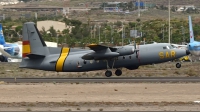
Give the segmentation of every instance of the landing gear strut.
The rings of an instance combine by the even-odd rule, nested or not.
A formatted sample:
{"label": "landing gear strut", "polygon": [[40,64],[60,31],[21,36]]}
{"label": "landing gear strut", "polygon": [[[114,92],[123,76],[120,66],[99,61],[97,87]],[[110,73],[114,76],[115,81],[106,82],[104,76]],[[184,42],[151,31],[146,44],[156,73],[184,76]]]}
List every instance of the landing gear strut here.
{"label": "landing gear strut", "polygon": [[[106,60],[107,71],[105,73],[106,78],[107,77],[111,77],[112,75],[112,71],[108,69],[113,69],[115,61],[115,58],[112,65],[112,67],[109,67],[108,62],[108,60]],[[122,75],[122,71],[119,69],[118,68],[115,72],[116,77],[117,76],[121,76]]]}

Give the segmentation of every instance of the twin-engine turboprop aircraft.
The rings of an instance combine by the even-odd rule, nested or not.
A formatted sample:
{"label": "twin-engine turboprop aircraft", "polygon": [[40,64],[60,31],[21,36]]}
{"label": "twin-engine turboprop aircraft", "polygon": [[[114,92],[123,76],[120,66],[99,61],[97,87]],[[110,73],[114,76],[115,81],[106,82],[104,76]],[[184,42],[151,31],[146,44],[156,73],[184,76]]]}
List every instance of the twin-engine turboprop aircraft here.
{"label": "twin-engine turboprop aircraft", "polygon": [[[189,54],[189,52],[184,49],[176,49],[172,47],[170,43],[163,43],[151,44],[141,45],[136,48],[136,45],[133,46],[127,45],[128,46],[110,47],[100,45],[92,44],[88,46],[91,50],[81,49],[77,49],[65,47],[59,48],[51,47],[47,47],[40,34],[37,28],[33,22],[28,22],[23,25],[23,58],[20,64],[20,68],[27,68],[43,70],[51,71],[64,72],[81,72],[88,71],[101,70],[106,69],[105,75],[108,77],[112,76],[111,69],[116,69],[115,74],[119,77],[122,73],[121,68],[125,67],[130,70],[136,69],[142,65],[152,64],[165,62],[173,60]],[[180,63],[175,64],[179,69]]]}

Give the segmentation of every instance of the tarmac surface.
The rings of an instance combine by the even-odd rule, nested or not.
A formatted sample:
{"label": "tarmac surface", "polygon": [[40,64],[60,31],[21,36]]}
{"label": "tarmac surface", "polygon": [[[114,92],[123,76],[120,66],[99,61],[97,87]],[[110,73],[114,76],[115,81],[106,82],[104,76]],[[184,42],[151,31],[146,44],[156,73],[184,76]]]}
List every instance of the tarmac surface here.
{"label": "tarmac surface", "polygon": [[78,83],[76,82],[85,83],[104,83],[102,82],[107,83],[138,83],[149,82],[153,83],[158,82],[164,83],[168,82],[172,83],[185,82],[191,82],[195,83],[196,82],[200,82],[200,77],[128,77],[130,78],[124,77],[113,77],[115,78],[109,77],[111,78],[0,78],[0,82],[1,81],[9,83],[50,83],[54,82],[59,83]]}
{"label": "tarmac surface", "polygon": [[123,111],[127,110],[134,111],[169,111],[200,111],[200,96],[199,92],[200,88],[200,83],[1,83],[0,86],[0,110],[3,111],[54,111],[63,111],[67,110],[78,111],[85,111],[89,110],[94,111]]}

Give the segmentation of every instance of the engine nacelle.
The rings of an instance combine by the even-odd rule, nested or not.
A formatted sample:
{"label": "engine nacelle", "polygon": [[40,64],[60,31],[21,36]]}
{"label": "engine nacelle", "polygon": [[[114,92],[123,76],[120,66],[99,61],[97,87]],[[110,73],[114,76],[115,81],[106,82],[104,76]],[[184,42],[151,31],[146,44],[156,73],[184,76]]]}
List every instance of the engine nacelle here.
{"label": "engine nacelle", "polygon": [[120,47],[115,51],[118,52],[120,56],[129,55],[133,54],[135,50],[134,47],[135,46],[122,46],[124,47]]}

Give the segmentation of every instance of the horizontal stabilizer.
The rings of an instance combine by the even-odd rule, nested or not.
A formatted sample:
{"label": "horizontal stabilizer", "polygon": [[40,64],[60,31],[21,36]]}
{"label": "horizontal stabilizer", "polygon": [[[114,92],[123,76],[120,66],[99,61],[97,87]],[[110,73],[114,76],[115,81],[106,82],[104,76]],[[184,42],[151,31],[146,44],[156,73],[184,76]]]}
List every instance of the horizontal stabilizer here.
{"label": "horizontal stabilizer", "polygon": [[46,57],[44,55],[32,54],[27,54],[26,56],[30,58],[31,59],[35,59],[42,58]]}

